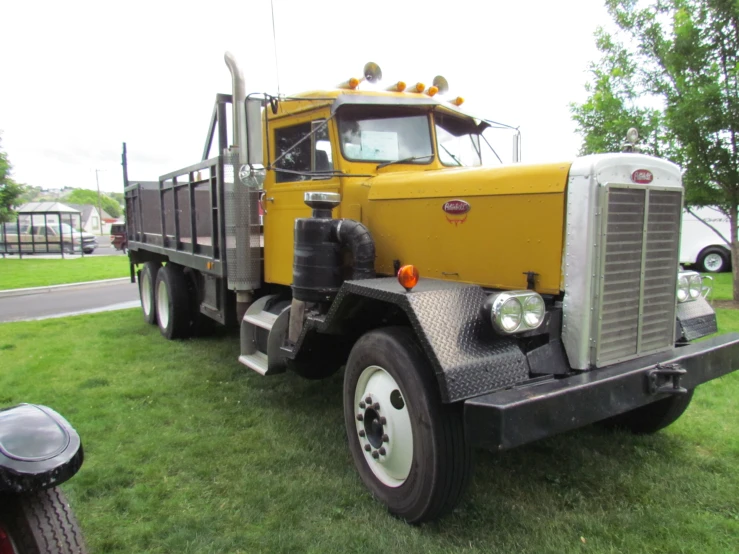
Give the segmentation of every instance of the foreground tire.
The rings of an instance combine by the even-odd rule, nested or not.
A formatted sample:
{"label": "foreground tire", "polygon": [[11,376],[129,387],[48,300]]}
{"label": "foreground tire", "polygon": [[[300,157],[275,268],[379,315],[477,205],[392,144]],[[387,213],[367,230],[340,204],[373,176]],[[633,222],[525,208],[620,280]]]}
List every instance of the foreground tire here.
{"label": "foreground tire", "polygon": [[185,338],[189,335],[191,324],[191,311],[187,283],[181,267],[169,263],[158,271],[156,282],[156,316],[161,335],[170,340]]}
{"label": "foreground tire", "polygon": [[621,428],[636,434],[649,434],[654,433],[674,423],[687,409],[692,399],[694,390],[690,390],[687,394],[676,396],[671,396],[617,416],[605,420],[599,423],[606,428]]}
{"label": "foreground tire", "polygon": [[159,263],[153,262],[146,262],[138,275],[139,279],[139,289],[143,315],[146,322],[153,325],[157,323],[156,310],[155,286],[157,275],[161,267]]}
{"label": "foreground tire", "polygon": [[730,256],[728,252],[722,248],[715,247],[713,248],[709,248],[702,252],[697,264],[699,268],[699,270],[703,272],[716,273],[728,271],[730,267]]}
{"label": "foreground tire", "polygon": [[406,328],[394,327],[368,332],[354,345],[346,367],[344,386],[344,413],[350,451],[361,478],[373,495],[387,506],[390,512],[412,524],[433,520],[452,510],[461,497],[471,475],[472,453],[464,438],[461,405],[442,404],[435,376],[412,331]]}
{"label": "foreground tire", "polygon": [[0,495],[0,554],[82,554],[87,552],[79,526],[64,495],[57,487],[37,492],[15,495]]}

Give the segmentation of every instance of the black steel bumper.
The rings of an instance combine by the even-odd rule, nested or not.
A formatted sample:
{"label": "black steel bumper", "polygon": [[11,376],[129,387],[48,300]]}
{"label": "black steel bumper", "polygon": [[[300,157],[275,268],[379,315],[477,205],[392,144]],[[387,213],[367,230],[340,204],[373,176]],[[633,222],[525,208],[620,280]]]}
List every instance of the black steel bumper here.
{"label": "black steel bumper", "polygon": [[678,384],[671,376],[658,375],[659,383],[655,383],[655,370],[658,365],[676,364],[686,372],[678,377],[680,387],[690,390],[705,382],[739,369],[739,334],[732,333],[627,362],[567,377],[536,382],[471,398],[464,402],[464,415],[467,438],[472,445],[495,450],[505,450],[566,431],[581,427],[667,397],[670,393],[655,389],[655,384],[669,388]]}

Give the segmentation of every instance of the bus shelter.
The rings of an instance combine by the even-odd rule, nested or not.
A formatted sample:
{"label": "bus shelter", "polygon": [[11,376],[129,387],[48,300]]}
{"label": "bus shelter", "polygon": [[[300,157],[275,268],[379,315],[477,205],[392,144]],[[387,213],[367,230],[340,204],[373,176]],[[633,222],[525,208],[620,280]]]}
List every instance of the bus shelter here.
{"label": "bus shelter", "polygon": [[25,254],[41,254],[58,253],[63,257],[68,254],[79,254],[84,256],[83,247],[81,213],[77,210],[58,202],[36,202],[23,205],[18,211],[16,221],[0,225],[0,251],[4,258],[6,254],[17,254],[21,257]]}

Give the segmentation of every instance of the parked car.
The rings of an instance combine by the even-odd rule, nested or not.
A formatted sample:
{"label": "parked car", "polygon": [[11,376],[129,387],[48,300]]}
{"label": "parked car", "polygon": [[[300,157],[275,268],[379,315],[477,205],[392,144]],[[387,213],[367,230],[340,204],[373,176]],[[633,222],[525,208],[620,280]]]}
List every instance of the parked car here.
{"label": "parked car", "polygon": [[53,223],[37,225],[33,225],[29,222],[13,222],[4,224],[0,230],[0,250],[6,253],[53,253],[57,252],[72,253],[84,252],[86,254],[92,254],[98,245],[96,236],[90,233],[76,230],[66,223]]}
{"label": "parked car", "polygon": [[127,249],[127,241],[126,226],[122,222],[117,224],[112,224],[111,229],[111,244],[116,250],[120,250],[125,253]]}
{"label": "parked car", "polygon": [[680,263],[687,264],[695,264],[699,271],[713,273],[729,271],[731,267],[731,254],[728,245],[716,231],[720,232],[723,237],[730,239],[731,233],[730,224],[727,216],[716,208],[710,207],[692,208],[693,215],[686,210],[683,214],[682,223],[680,258]]}

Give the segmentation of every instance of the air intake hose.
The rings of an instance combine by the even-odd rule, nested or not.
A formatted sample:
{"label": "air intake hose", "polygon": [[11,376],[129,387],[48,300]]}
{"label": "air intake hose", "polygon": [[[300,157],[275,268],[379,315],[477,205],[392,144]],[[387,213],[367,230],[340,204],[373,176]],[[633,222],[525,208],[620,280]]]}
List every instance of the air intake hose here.
{"label": "air intake hose", "polygon": [[293,276],[293,297],[299,301],[324,303],[332,301],[344,279],[342,250],[347,249],[352,252],[353,260],[350,278],[356,280],[375,277],[374,265],[375,255],[374,242],[368,229],[362,223],[352,220],[335,220],[330,218],[331,211],[314,210],[314,217],[296,219],[295,226]]}
{"label": "air intake hose", "polygon": [[332,236],[343,248],[347,248],[351,251],[353,258],[353,263],[351,279],[356,280],[375,278],[375,272],[374,266],[375,258],[375,249],[374,242],[368,229],[361,223],[357,221],[348,219],[337,220],[332,228]]}

